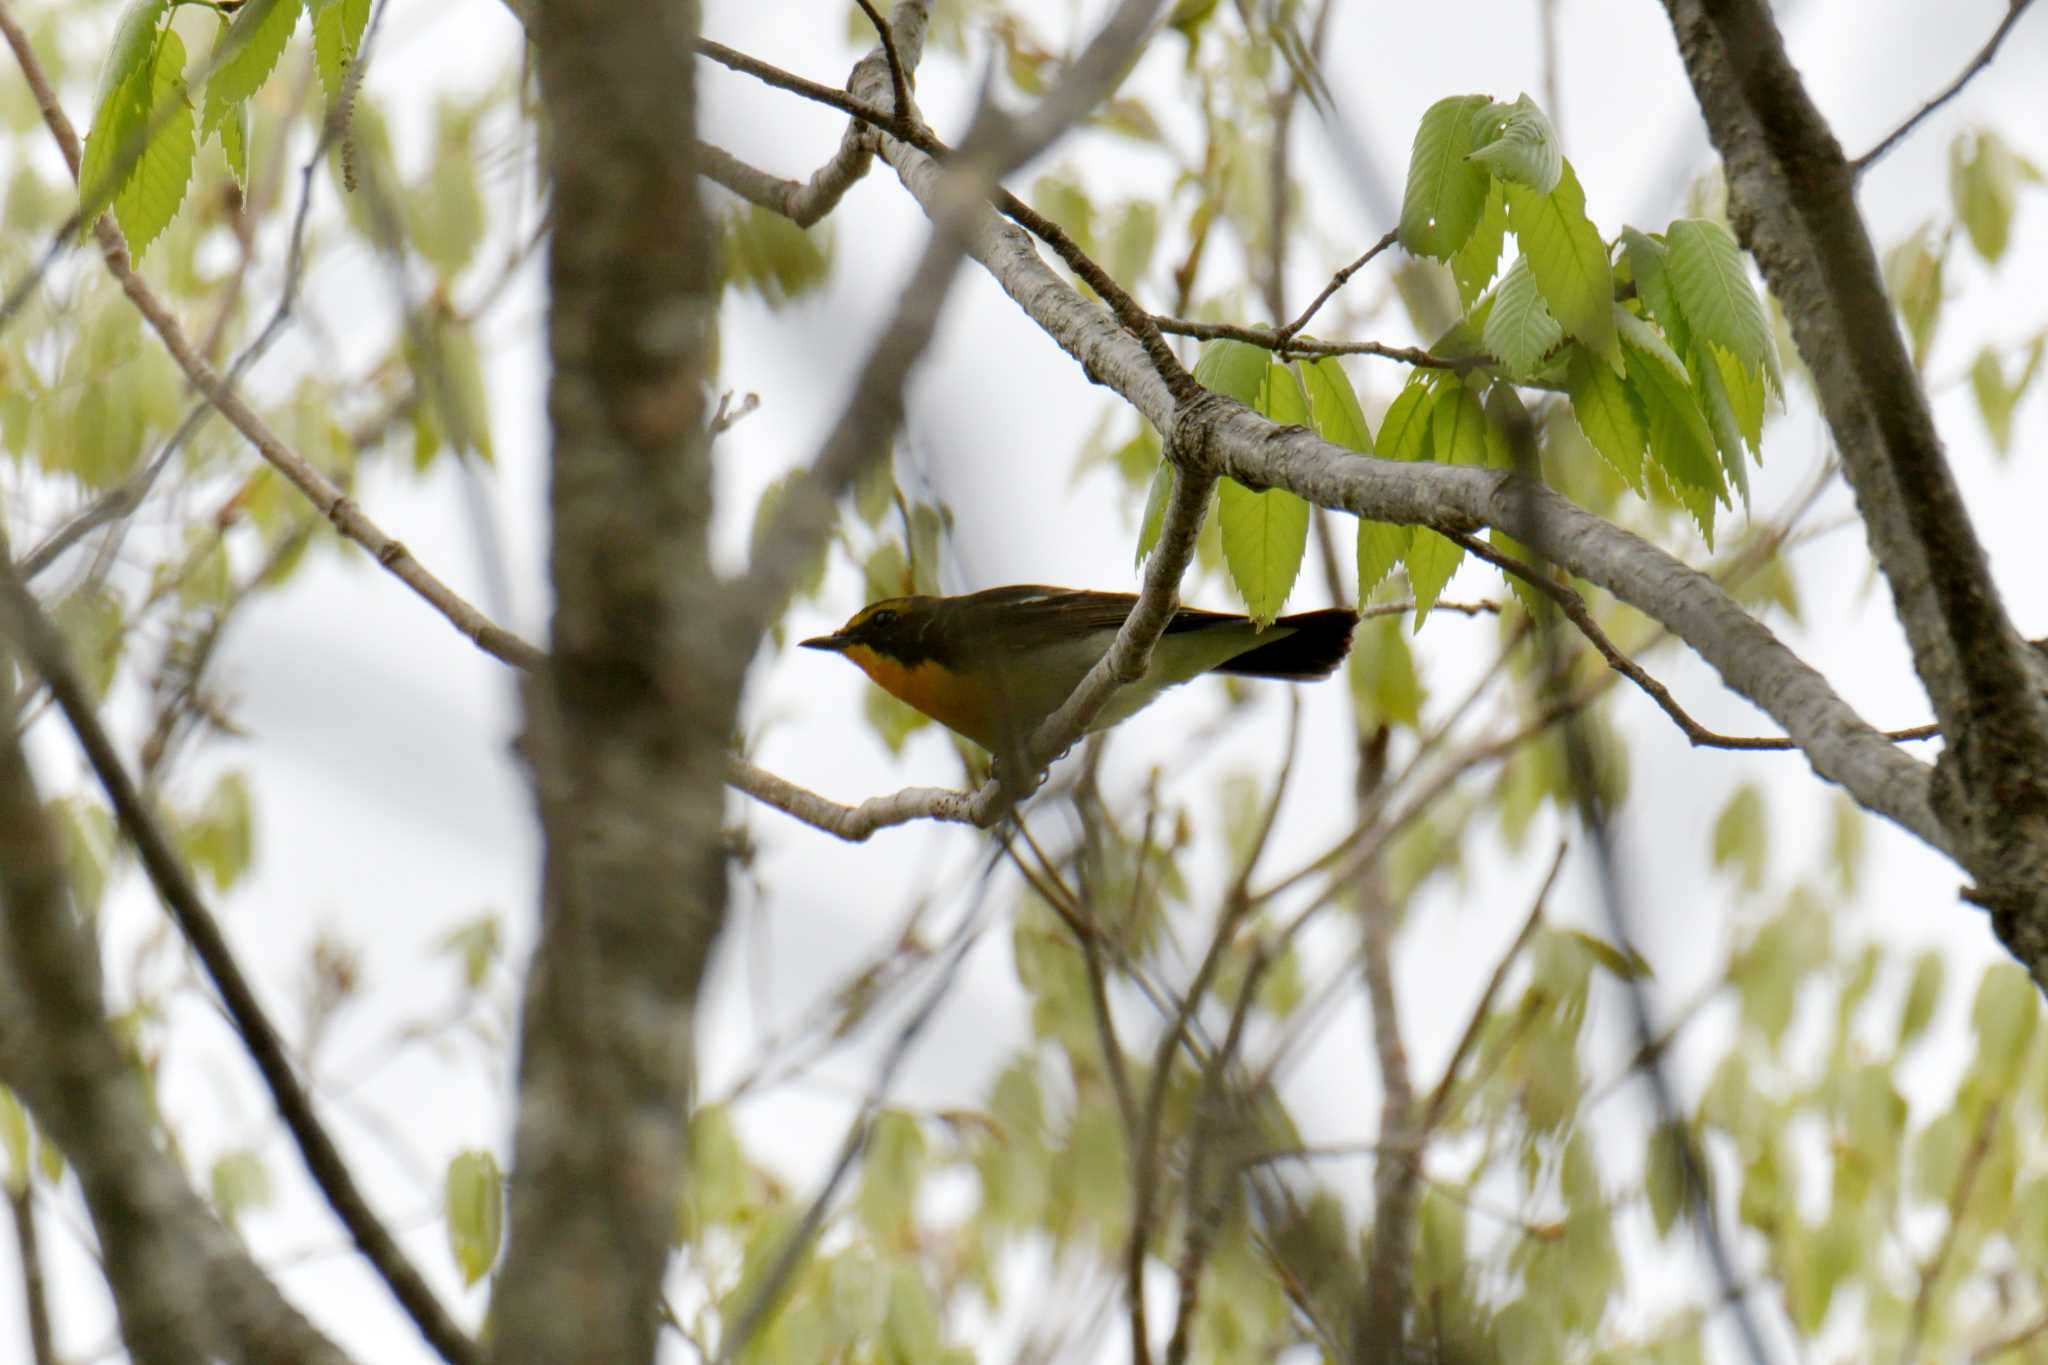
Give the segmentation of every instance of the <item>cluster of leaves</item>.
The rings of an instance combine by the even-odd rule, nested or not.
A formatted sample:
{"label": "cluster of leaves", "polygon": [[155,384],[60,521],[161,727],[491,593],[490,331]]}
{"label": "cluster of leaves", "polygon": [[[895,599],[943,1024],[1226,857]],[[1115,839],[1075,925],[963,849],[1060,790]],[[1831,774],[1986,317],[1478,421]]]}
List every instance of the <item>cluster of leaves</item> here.
{"label": "cluster of leaves", "polygon": [[238,182],[246,186],[249,172],[249,101],[270,76],[304,12],[311,14],[320,73],[330,98],[338,97],[369,17],[370,0],[250,0],[233,11],[221,6],[215,43],[204,65],[202,105],[196,115],[188,83],[186,43],[172,23],[174,0],[130,0],[104,64],[81,164],[81,225],[88,229],[110,206],[133,252],[139,258],[177,213],[190,185],[198,145],[216,138]]}
{"label": "cluster of leaves", "polygon": [[[1997,269],[2008,251],[2022,188],[2046,184],[2042,170],[1989,129],[1971,129],[1958,134],[1949,147],[1950,221],[1929,219],[1886,252],[1883,264],[1887,288],[1906,328],[1916,367],[1926,367],[1949,296],[1946,281],[1958,227],[1986,268]],[[2014,340],[1983,344],[1968,370],[1971,389],[1994,449],[2002,456],[2010,452],[2014,411],[2041,372],[2044,348],[2048,348],[2048,327]],[[2016,372],[2007,368],[2014,358],[2018,361]]]}

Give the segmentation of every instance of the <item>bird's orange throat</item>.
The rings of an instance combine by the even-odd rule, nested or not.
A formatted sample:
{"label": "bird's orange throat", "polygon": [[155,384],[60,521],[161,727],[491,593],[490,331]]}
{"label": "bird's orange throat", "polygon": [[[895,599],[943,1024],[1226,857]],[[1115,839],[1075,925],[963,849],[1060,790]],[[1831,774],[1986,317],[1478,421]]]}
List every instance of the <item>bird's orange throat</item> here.
{"label": "bird's orange throat", "polygon": [[961,734],[981,741],[993,729],[985,695],[959,676],[928,660],[908,666],[863,644],[852,644],[843,649],[843,655],[863,670],[876,684],[903,702]]}

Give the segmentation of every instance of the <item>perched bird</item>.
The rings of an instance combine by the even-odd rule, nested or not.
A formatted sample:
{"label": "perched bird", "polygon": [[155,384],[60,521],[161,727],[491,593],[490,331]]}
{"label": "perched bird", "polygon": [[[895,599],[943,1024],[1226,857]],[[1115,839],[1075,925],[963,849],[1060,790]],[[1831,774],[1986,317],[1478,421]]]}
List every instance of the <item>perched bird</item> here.
{"label": "perched bird", "polygon": [[[803,640],[802,646],[843,654],[888,693],[998,755],[1013,753],[1068,696],[1108,649],[1137,600],[1133,594],[1068,590],[1037,585],[1017,585],[952,597],[909,596],[879,601],[860,610],[832,635]],[[1098,731],[1128,718],[1168,688],[1210,671],[1305,682],[1329,676],[1347,654],[1357,617],[1346,609],[1325,609],[1280,618],[1260,632],[1246,617],[1182,607],[1154,646],[1147,675],[1115,692],[1089,727]]]}

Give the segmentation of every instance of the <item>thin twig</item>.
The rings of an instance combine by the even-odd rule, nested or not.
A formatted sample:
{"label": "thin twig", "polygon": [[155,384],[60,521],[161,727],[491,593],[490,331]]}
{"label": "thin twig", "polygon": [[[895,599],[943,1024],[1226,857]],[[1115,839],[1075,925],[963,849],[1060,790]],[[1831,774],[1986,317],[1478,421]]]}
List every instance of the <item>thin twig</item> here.
{"label": "thin twig", "polygon": [[882,17],[870,0],[855,0],[876,31],[890,71],[896,119],[899,124],[910,121],[912,108],[906,71],[895,42],[891,25]]}
{"label": "thin twig", "polygon": [[1960,93],[1964,87],[1993,61],[2002,45],[2034,0],[2008,0],[2009,9],[1988,41],[1972,60],[1952,82],[1870,150],[1850,163],[1853,174],[1858,177],[1889,152],[1924,120]]}
{"label": "thin twig", "polygon": [[1348,282],[1353,275],[1394,243],[1398,237],[1398,232],[1390,230],[1356,260],[1337,271],[1323,289],[1295,319],[1273,334],[1282,348],[1298,335],[1325,303]]}
{"label": "thin twig", "polygon": [[1419,1128],[1421,1134],[1433,1132],[1443,1121],[1448,1111],[1453,1086],[1465,1061],[1477,1044],[1479,1036],[1510,970],[1533,937],[1543,917],[1548,897],[1560,873],[1569,846],[1561,841],[1552,863],[1532,902],[1531,908],[1515,938],[1496,965],[1437,1084],[1431,1092]]}
{"label": "thin twig", "polygon": [[1920,1358],[1920,1347],[1931,1311],[1934,1292],[1958,1241],[1971,1192],[1989,1151],[2001,1110],[1999,1100],[1987,1100],[1971,1145],[1965,1153],[1949,1201],[1947,1226],[1932,1258],[1921,1268],[1918,1287],[1912,1304],[1906,1337],[1900,1352],[1901,1365],[1911,1365]]}
{"label": "thin twig", "polygon": [[1202,340],[1232,339],[1286,354],[1325,356],[1364,355],[1394,360],[1420,368],[1444,369],[1460,373],[1497,363],[1490,356],[1478,355],[1459,357],[1441,356],[1420,348],[1388,346],[1377,342],[1327,342],[1311,338],[1285,337],[1273,329],[1223,323],[1212,323],[1167,316],[1155,316],[1154,320],[1160,332]]}
{"label": "thin twig", "polygon": [[[1452,530],[1438,532],[1475,556],[1524,581],[1555,603],[1597,650],[1610,667],[1634,683],[1674,721],[1693,746],[1748,751],[1787,751],[1800,747],[1789,738],[1727,736],[1706,728],[1693,719],[1676,701],[1665,686],[1618,649],[1596,623],[1581,593],[1473,536]],[[1895,741],[1922,740],[1939,736],[1939,726],[1926,725],[1879,733]]]}
{"label": "thin twig", "polygon": [[17,1182],[19,1188],[10,1188],[8,1194],[11,1207],[22,1276],[28,1332],[34,1365],[58,1365],[51,1325],[44,1273],[38,1242],[33,1187],[29,1171],[10,1172],[10,1180]]}

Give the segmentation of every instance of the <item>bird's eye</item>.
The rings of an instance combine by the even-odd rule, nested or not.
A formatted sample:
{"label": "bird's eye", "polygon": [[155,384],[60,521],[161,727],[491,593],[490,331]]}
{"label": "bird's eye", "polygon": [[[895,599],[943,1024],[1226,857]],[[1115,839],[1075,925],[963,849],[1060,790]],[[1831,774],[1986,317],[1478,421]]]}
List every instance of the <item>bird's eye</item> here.
{"label": "bird's eye", "polygon": [[864,624],[871,628],[886,628],[895,622],[898,614],[895,610],[885,608],[871,613]]}

